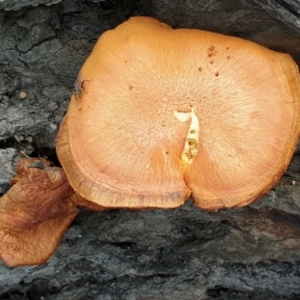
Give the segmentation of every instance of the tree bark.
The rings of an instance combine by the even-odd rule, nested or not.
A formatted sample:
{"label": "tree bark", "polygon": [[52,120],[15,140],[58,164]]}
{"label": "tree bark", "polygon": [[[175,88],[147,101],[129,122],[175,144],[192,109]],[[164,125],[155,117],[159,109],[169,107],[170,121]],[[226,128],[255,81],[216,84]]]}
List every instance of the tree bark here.
{"label": "tree bark", "polygon": [[[277,185],[263,199],[246,208],[228,210],[217,213],[207,213],[193,206],[191,200],[178,209],[166,210],[134,211],[119,210],[97,213],[83,210],[69,229],[56,252],[45,265],[28,267],[8,268],[0,261],[0,299],[89,299],[299,299],[300,292],[300,148],[295,154],[288,170]],[[77,73],[101,33],[116,26],[132,15],[145,15],[154,17],[174,27],[198,28],[245,38],[276,50],[290,53],[300,64],[300,1],[194,0],[122,0],[66,0],[62,1],[32,0],[14,1],[0,0],[0,192],[4,193],[8,188],[19,153],[46,156],[55,161],[55,136],[67,107]]]}

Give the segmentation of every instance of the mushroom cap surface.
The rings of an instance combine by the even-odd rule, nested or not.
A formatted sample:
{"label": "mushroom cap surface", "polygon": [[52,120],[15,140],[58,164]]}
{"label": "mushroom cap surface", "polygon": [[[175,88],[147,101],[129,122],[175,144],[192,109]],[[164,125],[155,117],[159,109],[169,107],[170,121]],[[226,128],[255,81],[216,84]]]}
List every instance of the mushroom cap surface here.
{"label": "mushroom cap surface", "polygon": [[50,166],[50,162],[40,158],[24,158],[19,161],[17,172],[17,176],[13,178],[11,182],[12,186],[7,193],[0,198],[0,257],[7,266],[29,265],[45,263],[53,253],[57,247],[63,235],[76,216],[79,210],[74,204],[77,197],[70,185],[63,169]]}
{"label": "mushroom cap surface", "polygon": [[[288,166],[298,140],[300,127],[300,90],[298,69],[290,55],[276,52],[242,39],[194,29],[175,29],[154,19],[145,17],[133,17],[117,27],[102,34],[80,71],[68,110],[58,135],[57,150],[58,156],[75,191],[85,198],[102,207],[118,208],[177,207],[191,194],[196,205],[209,210],[245,205],[259,198],[275,184]],[[186,162],[182,158],[183,149],[190,145],[189,134],[197,132],[191,127],[192,119],[200,126],[199,139],[190,158]]]}

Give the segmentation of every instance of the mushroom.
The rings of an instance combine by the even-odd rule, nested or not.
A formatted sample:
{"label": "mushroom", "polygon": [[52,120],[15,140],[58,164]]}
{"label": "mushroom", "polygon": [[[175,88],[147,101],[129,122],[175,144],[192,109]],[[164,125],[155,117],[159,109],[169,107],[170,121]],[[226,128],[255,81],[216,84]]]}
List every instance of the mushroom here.
{"label": "mushroom", "polygon": [[298,69],[290,55],[272,51],[254,43],[237,38],[200,30],[174,29],[152,18],[134,17],[113,30],[109,30],[102,35],[80,71],[77,86],[83,87],[73,95],[65,118],[58,135],[57,154],[73,188],[84,198],[103,207],[114,208],[145,208],[154,207],[167,208],[180,206],[191,193],[195,204],[203,209],[212,210],[246,205],[259,198],[275,184],[288,166],[298,139],[300,127],[300,90]]}
{"label": "mushroom", "polygon": [[52,167],[49,162],[43,159],[32,158],[28,159],[23,158],[19,163],[17,171],[17,176],[11,180],[12,187],[0,200],[0,258],[9,266],[39,264],[47,261],[57,247],[63,235],[79,211],[72,199],[75,195],[62,168]]}
{"label": "mushroom", "polygon": [[[196,205],[207,210],[244,206],[259,198],[274,186],[289,164],[298,140],[300,131],[300,89],[298,69],[290,55],[276,52],[242,39],[199,30],[183,29],[174,30],[169,26],[149,17],[133,17],[116,28],[103,33],[79,73],[68,110],[61,125],[57,140],[57,153],[63,169],[47,167],[42,170],[27,168],[21,180],[13,186],[1,200],[0,255],[5,262],[12,265],[44,262],[54,250],[58,241],[76,214],[78,205],[100,211],[105,209],[122,208],[138,209],[143,208],[166,208],[179,207],[190,195]],[[36,260],[34,250],[42,234],[50,238],[47,222],[51,222],[51,229],[57,233],[51,238],[52,248],[46,249],[40,245],[38,250],[42,258]],[[25,241],[30,250],[26,258],[9,253],[10,238],[14,242],[13,247],[19,249]],[[43,214],[38,214],[35,207],[49,200],[51,209],[43,210]],[[27,192],[34,200],[25,203],[22,194]],[[61,181],[60,189],[55,192],[51,185]],[[52,182],[53,175],[51,170],[55,170],[59,180]],[[10,211],[19,211],[23,213],[16,218]],[[35,196],[43,193],[41,200]],[[29,233],[33,243],[29,245]]]}

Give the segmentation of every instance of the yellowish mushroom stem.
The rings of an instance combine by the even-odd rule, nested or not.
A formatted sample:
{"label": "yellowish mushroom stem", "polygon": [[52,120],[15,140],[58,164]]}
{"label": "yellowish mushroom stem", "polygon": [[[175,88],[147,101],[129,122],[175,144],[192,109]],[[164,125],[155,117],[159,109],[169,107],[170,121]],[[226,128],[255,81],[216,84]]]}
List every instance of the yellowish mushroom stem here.
{"label": "yellowish mushroom stem", "polygon": [[184,148],[181,155],[181,159],[183,167],[184,168],[187,164],[191,164],[193,161],[198,152],[199,148],[200,130],[200,126],[199,121],[195,113],[193,108],[190,114],[191,120],[190,126],[186,137],[185,142]]}

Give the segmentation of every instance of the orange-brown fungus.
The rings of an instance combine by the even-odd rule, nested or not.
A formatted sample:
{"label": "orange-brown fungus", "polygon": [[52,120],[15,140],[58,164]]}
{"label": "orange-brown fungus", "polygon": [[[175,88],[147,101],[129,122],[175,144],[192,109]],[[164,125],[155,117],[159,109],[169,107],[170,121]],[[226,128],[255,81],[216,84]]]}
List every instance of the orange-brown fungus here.
{"label": "orange-brown fungus", "polygon": [[17,170],[18,174],[12,181],[13,186],[5,195],[0,198],[0,256],[7,266],[27,265],[43,263],[52,255],[66,230],[77,214],[78,210],[75,206],[72,199],[75,195],[69,184],[64,172],[61,168],[49,167],[49,162],[42,159],[21,159]]}
{"label": "orange-brown fungus", "polygon": [[[245,205],[257,199],[272,187],[287,168],[299,136],[300,124],[299,110],[300,104],[300,93],[298,69],[290,55],[272,51],[251,42],[236,38],[199,30],[179,29],[174,30],[169,26],[151,18],[134,17],[113,30],[109,30],[101,36],[80,72],[84,88],[79,101],[73,96],[59,134],[57,148],[59,158],[75,191],[85,198],[103,207],[126,207],[130,208],[157,207],[167,208],[179,206],[191,194],[196,205],[209,210]],[[189,145],[190,134],[197,138]],[[195,116],[193,129],[192,111]]]}

